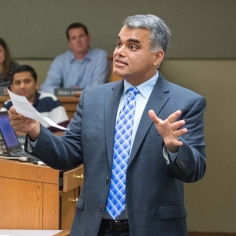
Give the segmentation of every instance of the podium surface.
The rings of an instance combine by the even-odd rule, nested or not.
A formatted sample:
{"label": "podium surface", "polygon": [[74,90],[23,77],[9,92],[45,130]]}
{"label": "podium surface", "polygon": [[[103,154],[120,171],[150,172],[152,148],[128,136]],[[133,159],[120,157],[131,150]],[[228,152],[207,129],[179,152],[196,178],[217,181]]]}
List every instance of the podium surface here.
{"label": "podium surface", "polygon": [[69,234],[69,232],[68,231],[54,230],[0,230],[0,236],[68,236]]}

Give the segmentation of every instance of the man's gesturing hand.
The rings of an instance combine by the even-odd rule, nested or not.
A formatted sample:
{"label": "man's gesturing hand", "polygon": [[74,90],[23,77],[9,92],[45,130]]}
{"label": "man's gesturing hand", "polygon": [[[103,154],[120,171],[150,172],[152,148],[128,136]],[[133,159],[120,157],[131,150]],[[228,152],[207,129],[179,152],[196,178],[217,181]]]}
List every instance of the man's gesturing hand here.
{"label": "man's gesturing hand", "polygon": [[184,120],[174,121],[180,116],[181,112],[182,111],[178,110],[170,115],[167,119],[163,120],[162,120],[156,116],[155,112],[152,110],[149,111],[149,116],[150,118],[154,123],[158,131],[163,138],[164,139],[164,143],[169,151],[172,152],[176,152],[178,151],[178,147],[183,145],[183,143],[179,140],[179,136],[180,136],[187,133],[187,129],[185,128],[180,129],[180,127],[184,125],[185,121]]}

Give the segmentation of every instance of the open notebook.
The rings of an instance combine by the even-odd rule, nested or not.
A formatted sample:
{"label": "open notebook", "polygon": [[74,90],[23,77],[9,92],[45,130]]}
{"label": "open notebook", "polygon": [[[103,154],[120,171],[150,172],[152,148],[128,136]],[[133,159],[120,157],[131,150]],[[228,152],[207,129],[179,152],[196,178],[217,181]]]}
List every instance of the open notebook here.
{"label": "open notebook", "polygon": [[9,121],[8,113],[5,111],[1,111],[0,114],[0,144],[1,151],[0,155],[3,156],[4,156],[8,159],[14,159],[19,160],[19,157],[25,157],[29,158],[33,161],[35,161],[39,160],[35,157],[22,150],[21,144],[19,143],[18,138],[14,130],[10,124],[10,119]]}

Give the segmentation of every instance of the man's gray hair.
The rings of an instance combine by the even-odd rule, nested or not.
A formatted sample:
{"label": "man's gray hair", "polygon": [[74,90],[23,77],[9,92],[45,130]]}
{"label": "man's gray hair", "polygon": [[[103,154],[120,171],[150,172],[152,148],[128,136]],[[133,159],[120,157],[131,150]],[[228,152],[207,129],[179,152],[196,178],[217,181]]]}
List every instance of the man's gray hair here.
{"label": "man's gray hair", "polygon": [[171,36],[171,32],[167,25],[166,25],[162,19],[154,15],[149,14],[147,15],[136,15],[127,17],[123,22],[123,26],[127,26],[129,28],[140,28],[147,29],[151,31],[150,39],[151,47],[151,52],[155,52],[161,49],[166,53]]}

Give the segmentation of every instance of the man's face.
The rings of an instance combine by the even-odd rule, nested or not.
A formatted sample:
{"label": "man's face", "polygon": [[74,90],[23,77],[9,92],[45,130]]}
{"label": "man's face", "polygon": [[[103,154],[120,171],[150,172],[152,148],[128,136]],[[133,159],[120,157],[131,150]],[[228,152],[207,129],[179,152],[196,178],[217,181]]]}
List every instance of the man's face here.
{"label": "man's face", "polygon": [[22,72],[14,74],[13,79],[13,83],[12,81],[11,88],[12,92],[18,95],[24,96],[31,102],[33,102],[35,97],[35,92],[38,87],[38,85],[35,81],[30,72]]}
{"label": "man's face", "polygon": [[155,75],[157,67],[162,61],[165,53],[161,50],[153,54],[151,51],[150,37],[151,31],[144,29],[131,29],[125,26],[121,30],[117,38],[117,45],[114,51],[113,56],[113,72],[119,76],[123,77],[129,82],[134,85],[138,85],[148,80]]}
{"label": "man's face", "polygon": [[3,64],[5,60],[5,50],[1,44],[0,46],[0,64]]}
{"label": "man's face", "polygon": [[86,34],[83,28],[76,28],[69,30],[68,35],[69,33],[69,45],[73,52],[78,53],[87,53],[88,49],[89,49],[90,41],[90,36]]}

